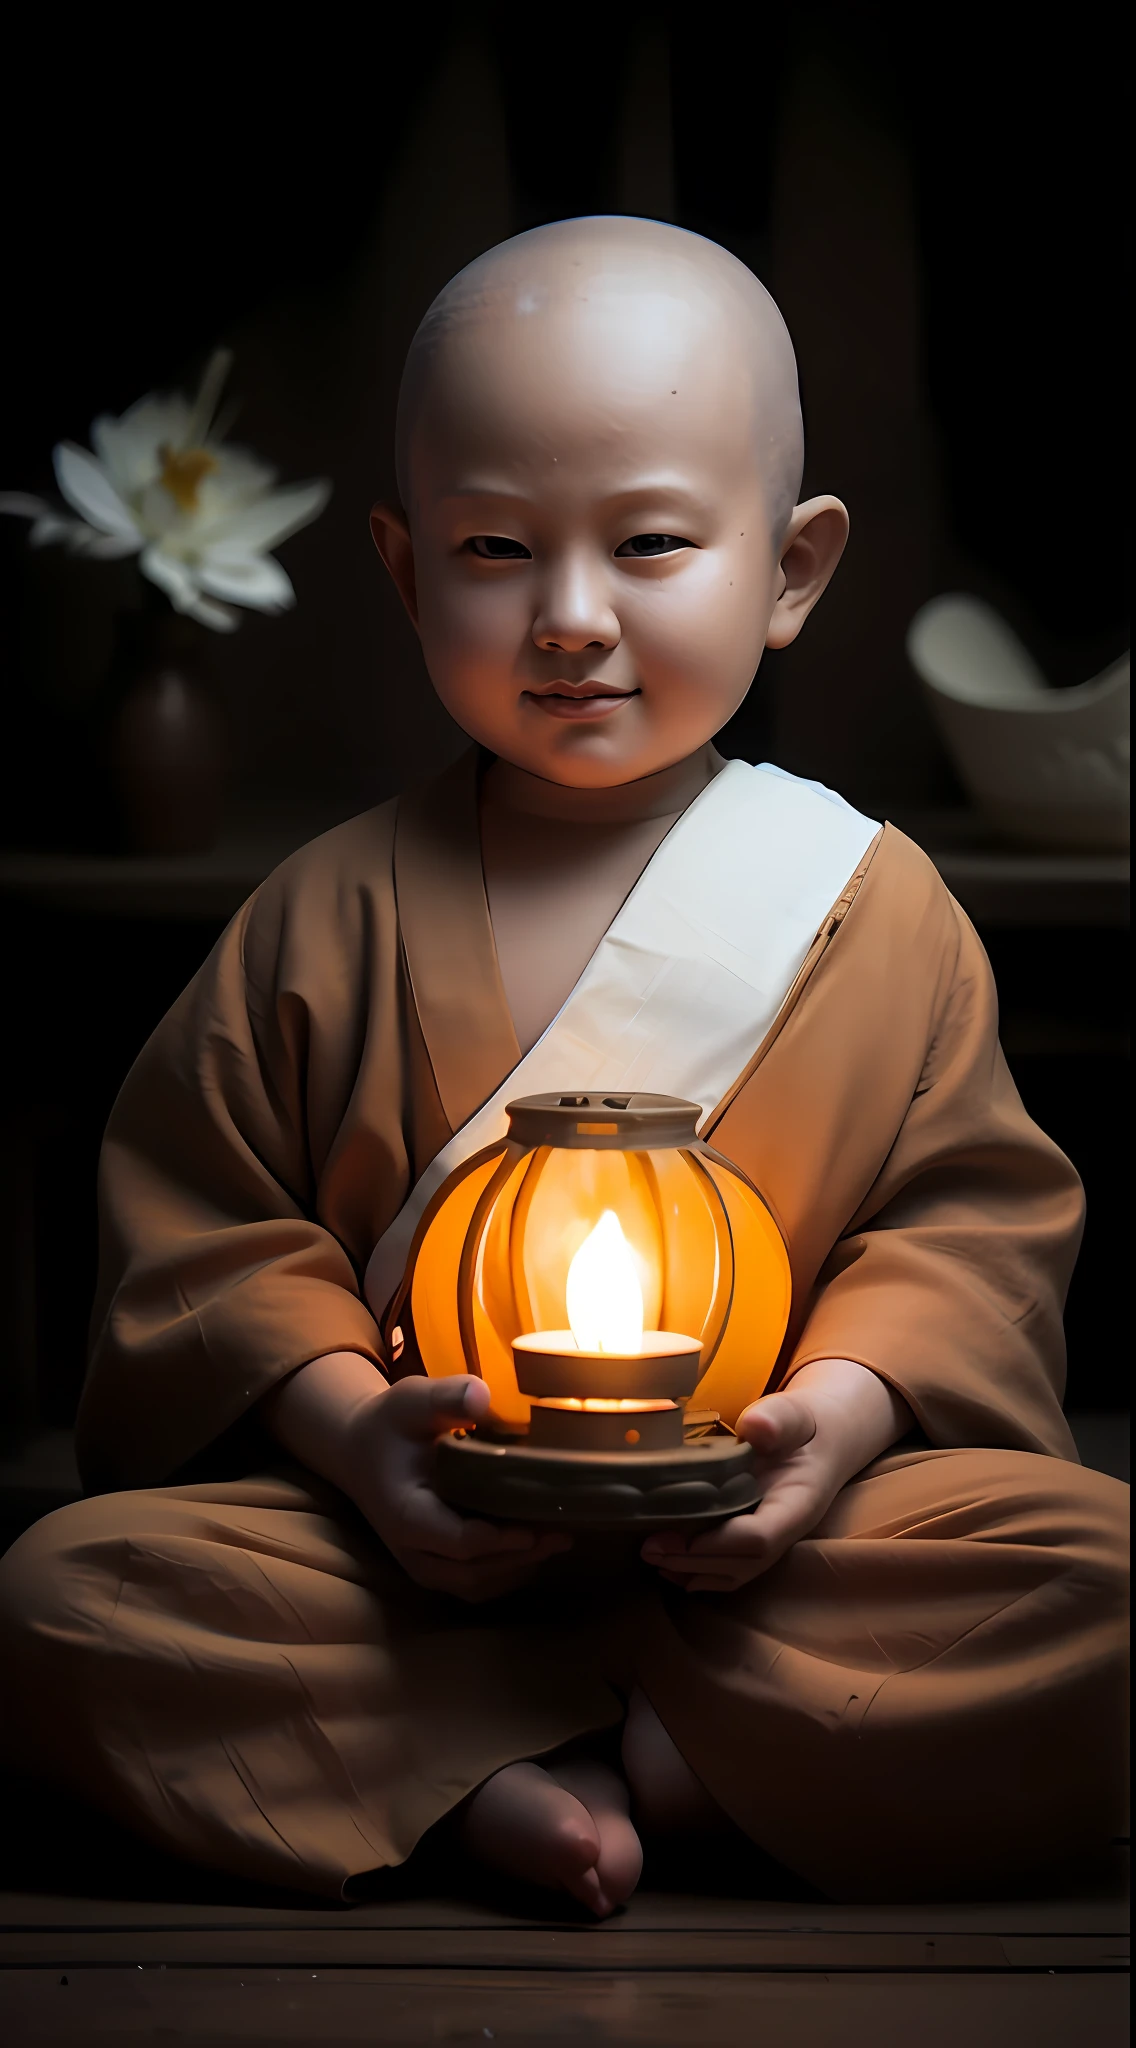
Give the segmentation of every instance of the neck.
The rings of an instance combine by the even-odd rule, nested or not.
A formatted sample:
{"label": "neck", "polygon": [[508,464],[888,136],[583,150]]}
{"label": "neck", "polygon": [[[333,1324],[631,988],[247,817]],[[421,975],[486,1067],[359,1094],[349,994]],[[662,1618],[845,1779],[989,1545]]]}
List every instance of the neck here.
{"label": "neck", "polygon": [[483,800],[497,809],[580,824],[620,824],[678,815],[704,790],[726,764],[710,742],[683,760],[638,780],[603,788],[580,788],[543,779],[499,757],[493,760],[484,777],[482,789]]}

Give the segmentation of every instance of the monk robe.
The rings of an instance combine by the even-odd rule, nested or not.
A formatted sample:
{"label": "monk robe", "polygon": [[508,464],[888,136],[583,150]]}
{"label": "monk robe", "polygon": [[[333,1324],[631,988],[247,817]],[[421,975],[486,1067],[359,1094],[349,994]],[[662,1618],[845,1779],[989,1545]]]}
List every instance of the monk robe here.
{"label": "monk robe", "polygon": [[45,1519],[16,1545],[0,1571],[8,1759],[67,1785],[164,1849],[247,1878],[338,1896],[359,1874],[404,1860],[424,1833],[497,1768],[618,1724],[636,1683],[714,1799],[760,1847],[828,1892],[845,1898],[990,1889],[1100,1851],[1116,1830],[1123,1741],[1124,1488],[1080,1467],[1062,1414],[1062,1303],[1082,1224],[1077,1175],[1025,1113],[998,1048],[995,991],[981,944],[924,855],[890,825],[868,839],[768,1025],[706,1116],[702,1132],[756,1184],[782,1229],[792,1266],[792,1310],[773,1385],[820,1357],[859,1360],[903,1394],[919,1429],[848,1484],[807,1539],[733,1596],[690,1595],[645,1570],[598,1584],[545,1575],[532,1592],[481,1609],[421,1591],[337,1490],[285,1463],[255,1420],[259,1399],[313,1356],[350,1349],[389,1369],[365,1276],[434,1163],[521,1068],[481,871],[474,770],[468,759],[412,801],[384,806],[332,832],[287,861],[244,907],[136,1063],[113,1113],[101,1168],[102,1277],[77,1447],[90,1498]]}

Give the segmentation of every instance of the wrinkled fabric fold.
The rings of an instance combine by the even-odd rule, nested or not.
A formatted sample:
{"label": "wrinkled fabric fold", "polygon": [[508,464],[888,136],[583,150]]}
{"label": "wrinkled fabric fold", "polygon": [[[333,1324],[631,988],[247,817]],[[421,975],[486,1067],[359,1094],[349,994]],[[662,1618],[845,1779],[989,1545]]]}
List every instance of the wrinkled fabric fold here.
{"label": "wrinkled fabric fold", "polygon": [[47,1517],[0,1564],[0,1652],[8,1675],[6,1747],[28,1767],[64,1782],[164,1850],[254,1880],[337,1897],[362,1873],[403,1861],[423,1835],[496,1769],[618,1724],[630,1685],[641,1684],[688,1762],[732,1819],[766,1851],[836,1898],[933,1894],[1005,1884],[1099,1854],[1123,1824],[1125,1536],[1126,1488],[1063,1461],[1000,1451],[896,1453],[846,1487],[816,1531],[770,1572],[733,1596],[690,1596],[647,1573],[577,1585],[551,1575],[529,1597],[476,1609],[417,1590],[332,1491],[285,1476],[100,1497]]}

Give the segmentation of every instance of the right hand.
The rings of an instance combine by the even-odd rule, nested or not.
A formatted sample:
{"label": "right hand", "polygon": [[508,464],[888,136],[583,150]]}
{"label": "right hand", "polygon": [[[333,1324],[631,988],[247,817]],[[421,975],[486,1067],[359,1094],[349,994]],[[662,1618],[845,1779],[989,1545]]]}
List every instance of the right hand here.
{"label": "right hand", "polygon": [[462,1375],[444,1379],[409,1377],[393,1384],[359,1407],[349,1420],[342,1484],[391,1553],[418,1585],[471,1602],[491,1600],[524,1587],[550,1555],[571,1548],[571,1538],[559,1531],[541,1532],[519,1524],[500,1525],[460,1515],[440,1500],[432,1484],[433,1445],[448,1430],[481,1421],[490,1407],[489,1388],[477,1378]]}

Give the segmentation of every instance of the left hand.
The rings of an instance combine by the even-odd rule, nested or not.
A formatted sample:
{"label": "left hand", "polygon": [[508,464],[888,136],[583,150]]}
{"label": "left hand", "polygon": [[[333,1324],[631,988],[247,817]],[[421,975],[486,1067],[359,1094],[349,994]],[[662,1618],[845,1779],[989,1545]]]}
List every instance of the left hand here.
{"label": "left hand", "polygon": [[912,1428],[914,1419],[906,1403],[886,1382],[864,1366],[844,1359],[824,1359],[805,1365],[785,1390],[755,1402],[738,1418],[736,1433],[755,1447],[758,1478],[766,1484],[759,1506],[692,1537],[665,1530],[646,1538],[640,1555],[667,1579],[691,1592],[731,1593],[765,1571],[797,1541],[817,1526],[843,1485]]}

